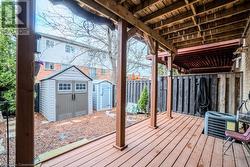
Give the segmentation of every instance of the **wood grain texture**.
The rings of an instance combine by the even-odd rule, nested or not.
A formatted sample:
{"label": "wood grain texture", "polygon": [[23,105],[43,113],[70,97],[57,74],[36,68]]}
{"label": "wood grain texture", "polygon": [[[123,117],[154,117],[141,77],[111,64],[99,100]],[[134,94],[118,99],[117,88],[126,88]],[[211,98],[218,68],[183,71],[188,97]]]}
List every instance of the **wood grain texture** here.
{"label": "wood grain texture", "polygon": [[147,126],[150,119],[137,124],[126,129],[126,135],[128,147],[122,151],[120,151],[112,147],[112,144],[115,140],[115,134],[112,134],[90,143],[41,164],[45,167],[49,166],[60,167],[68,166],[72,167],[79,166],[120,166],[124,167],[139,166],[137,167],[146,166],[172,166],[176,167],[183,166],[191,167],[196,166],[214,166],[219,167],[226,166],[224,167],[236,166],[238,167],[245,166],[248,162],[250,154],[244,150],[242,146],[238,144],[234,144],[224,156],[223,153],[223,140],[212,137],[208,137],[202,134],[204,120],[202,118],[173,113],[173,119],[166,119],[166,113],[157,115],[159,129],[152,129]]}
{"label": "wood grain texture", "polygon": [[17,16],[23,21],[23,20],[27,21],[28,35],[21,35],[23,34],[17,36],[17,79],[16,86],[17,84],[16,93],[16,165],[33,165],[34,153],[34,62],[35,40],[35,1],[31,0],[27,6],[20,0],[18,3],[22,9],[28,8],[29,12],[27,17],[23,12]]}

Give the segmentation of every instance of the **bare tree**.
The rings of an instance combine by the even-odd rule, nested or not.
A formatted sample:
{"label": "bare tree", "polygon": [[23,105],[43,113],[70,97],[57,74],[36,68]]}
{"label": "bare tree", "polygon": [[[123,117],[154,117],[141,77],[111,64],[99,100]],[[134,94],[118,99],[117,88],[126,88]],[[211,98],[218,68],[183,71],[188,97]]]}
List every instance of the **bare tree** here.
{"label": "bare tree", "polygon": [[[111,31],[108,26],[101,25],[97,25],[84,19],[77,16],[70,12],[63,13],[62,11],[58,11],[56,9],[52,10],[44,11],[38,14],[39,19],[43,26],[49,27],[58,32],[66,38],[84,43],[84,45],[81,52],[76,54],[72,58],[68,63],[73,63],[76,58],[89,54],[90,60],[87,62],[94,66],[98,63],[112,71],[112,80],[115,84],[116,80],[117,68],[118,42],[118,36],[117,31]],[[128,72],[136,71],[136,69],[142,68],[148,68],[149,66],[142,62],[145,62],[145,56],[147,52],[147,48],[146,45],[143,45],[138,41],[134,39],[130,39],[128,42]],[[108,62],[102,57],[107,56],[109,63]],[[138,49],[138,45],[140,45],[140,49]]]}

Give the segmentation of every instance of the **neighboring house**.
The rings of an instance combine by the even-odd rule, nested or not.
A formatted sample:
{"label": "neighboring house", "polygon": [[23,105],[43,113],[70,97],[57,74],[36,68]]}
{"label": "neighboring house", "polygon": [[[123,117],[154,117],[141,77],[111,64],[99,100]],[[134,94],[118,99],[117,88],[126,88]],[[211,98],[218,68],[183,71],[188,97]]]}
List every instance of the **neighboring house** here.
{"label": "neighboring house", "polygon": [[[38,73],[36,77],[36,82],[38,82],[43,79],[52,74],[57,72],[70,66],[71,65],[62,64],[47,62],[42,62],[44,63],[40,65],[40,68]],[[112,73],[111,71],[107,69],[95,68],[90,68],[82,66],[77,66],[80,70],[91,78],[93,79],[102,80],[107,80],[111,81],[111,77]]]}
{"label": "neighboring house", "polygon": [[103,50],[85,45],[85,44],[75,41],[66,39],[61,37],[40,33],[38,33],[39,38],[37,41],[37,53],[35,56],[36,61],[42,62],[38,73],[36,78],[36,82],[38,82],[42,79],[51,74],[57,71],[68,67],[74,65],[81,69],[85,73],[93,79],[107,80],[111,80],[111,76],[110,63],[107,57],[105,56],[102,57],[102,62],[98,62],[96,59],[86,52],[86,50],[91,50],[91,49],[106,53]]}

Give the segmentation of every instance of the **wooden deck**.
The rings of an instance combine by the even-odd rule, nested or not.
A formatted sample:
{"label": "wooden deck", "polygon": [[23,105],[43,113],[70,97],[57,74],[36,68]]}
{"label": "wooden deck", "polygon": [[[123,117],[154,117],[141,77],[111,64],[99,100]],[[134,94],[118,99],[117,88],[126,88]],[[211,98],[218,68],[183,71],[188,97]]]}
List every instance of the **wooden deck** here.
{"label": "wooden deck", "polygon": [[208,136],[202,134],[203,128],[203,119],[196,117],[178,114],[173,114],[174,118],[170,120],[166,119],[166,114],[160,114],[158,117],[158,129],[152,129],[148,127],[149,123],[149,119],[137,124],[136,124],[126,129],[126,142],[128,146],[125,150],[121,151],[117,150],[113,146],[115,139],[115,134],[112,134],[90,143],[62,155],[54,158],[41,164],[44,167],[50,166],[59,167],[68,166],[72,167],[77,166],[87,166],[85,167],[95,166],[99,167],[106,166],[122,166],[126,167],[131,166],[141,167],[146,166],[153,166],[151,167],[161,166],[165,167],[169,166],[180,167],[184,166],[193,167],[197,166],[202,167],[211,166],[218,167],[222,166],[229,167],[233,166],[246,167],[250,165],[250,156],[240,144],[234,144],[232,148],[223,156],[223,140]]}

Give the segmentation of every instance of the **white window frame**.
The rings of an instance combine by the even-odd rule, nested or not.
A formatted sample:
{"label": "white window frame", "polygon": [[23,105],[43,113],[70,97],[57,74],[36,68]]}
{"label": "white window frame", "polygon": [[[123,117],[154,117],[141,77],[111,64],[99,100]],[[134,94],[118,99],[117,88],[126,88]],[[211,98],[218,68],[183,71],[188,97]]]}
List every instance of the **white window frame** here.
{"label": "white window frame", "polygon": [[[45,62],[45,70],[55,70],[55,63],[47,62]],[[51,64],[49,65],[53,64],[53,69],[49,68],[46,67],[46,64]]]}
{"label": "white window frame", "polygon": [[[59,82],[58,84],[58,89],[57,87],[58,92],[72,92],[72,83],[66,82]],[[69,84],[70,85],[70,89],[64,90],[65,89],[61,90],[59,88],[60,88],[60,84]]]}
{"label": "white window frame", "polygon": [[[76,82],[75,85],[75,91],[77,92],[81,92],[86,93],[87,91],[87,87],[88,83],[78,82]],[[85,89],[77,89],[77,84],[84,84],[85,85]]]}
{"label": "white window frame", "polygon": [[[55,41],[48,39],[46,39],[46,44],[45,44],[47,49],[49,48],[53,48],[55,45]],[[49,42],[51,44],[47,45]]]}
{"label": "white window frame", "polygon": [[65,44],[65,52],[68,53],[74,53],[75,52],[75,48],[71,45],[67,44]]}

